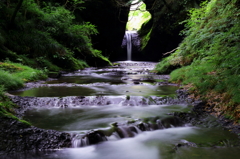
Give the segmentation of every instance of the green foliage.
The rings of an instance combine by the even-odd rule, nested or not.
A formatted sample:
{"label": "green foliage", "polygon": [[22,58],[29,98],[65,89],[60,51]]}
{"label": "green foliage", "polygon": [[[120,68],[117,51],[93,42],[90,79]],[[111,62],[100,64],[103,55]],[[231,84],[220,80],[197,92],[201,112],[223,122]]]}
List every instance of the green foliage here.
{"label": "green foliage", "polygon": [[199,61],[190,66],[186,66],[176,70],[171,73],[171,81],[175,81],[184,84],[194,83],[197,88],[198,89],[203,93],[209,89],[212,89],[216,83],[217,82],[217,78],[215,77],[216,73],[212,71],[216,70],[215,69],[215,67],[213,64],[205,62],[206,61]]}
{"label": "green foliage", "polygon": [[2,70],[0,70],[0,85],[3,85],[5,89],[6,88],[8,90],[12,90],[17,89],[23,87],[23,80],[20,78],[16,76],[14,76],[9,73]]}
{"label": "green foliage", "polygon": [[84,61],[73,58],[69,61],[68,65],[69,63],[69,67],[74,68],[72,69],[77,70],[85,68],[85,67],[89,67],[87,63]]}
{"label": "green foliage", "polygon": [[15,108],[17,108],[17,105],[13,104],[9,97],[6,96],[4,90],[4,86],[2,85],[0,85],[0,116],[5,116],[11,118],[12,118],[21,122],[27,125],[31,125],[30,123],[24,120],[22,120],[18,118],[13,114],[15,114],[14,109]]}
{"label": "green foliage", "polygon": [[3,85],[0,85],[0,100],[1,102],[4,98],[4,93],[5,89]]}
{"label": "green foliage", "polygon": [[152,28],[141,40],[141,50],[143,50],[146,46],[150,38],[152,32]]}
{"label": "green foliage", "polygon": [[151,19],[151,14],[146,10],[146,6],[145,3],[139,2],[141,3],[137,4],[138,5],[137,9],[129,12],[128,18],[128,22],[126,28],[128,30],[139,30],[141,28],[142,24]]}
{"label": "green foliage", "polygon": [[8,97],[3,93],[5,93],[4,90],[3,86],[0,85],[0,113],[1,117],[2,115],[11,117],[15,116],[11,113],[14,113],[13,108],[17,107],[16,106],[16,105],[12,103]]}
{"label": "green foliage", "polygon": [[30,124],[28,121],[17,118],[17,120],[26,125],[31,126],[31,122]]}
{"label": "green foliage", "polygon": [[27,81],[47,78],[46,73],[45,71],[38,70],[19,64],[8,61],[6,62],[0,62],[0,116],[4,116],[12,118],[17,120],[25,124],[30,125],[30,123],[24,120],[21,120],[14,115],[14,108],[18,106],[14,105],[11,100],[5,95],[5,91],[10,90],[14,90],[20,88],[24,86],[24,82]]}
{"label": "green foliage", "polygon": [[9,61],[2,63],[1,61],[0,66],[0,85],[3,85],[6,90],[12,90],[17,89],[23,87],[24,82],[33,81],[35,81],[41,79],[46,79],[47,77],[47,70],[39,70],[28,67],[18,63],[13,63]]}
{"label": "green foliage", "polygon": [[[81,4],[85,2],[81,0],[70,0],[63,3],[65,4],[46,2],[42,2],[31,0],[24,1],[15,19],[15,23],[8,29],[6,30],[9,19],[7,15],[11,15],[16,6],[17,3],[12,2],[9,6],[4,3],[0,9],[0,51],[3,51],[2,48],[7,49],[11,49],[5,53],[5,56],[0,57],[3,61],[7,56],[13,61],[28,65],[35,67],[45,68],[51,71],[57,71],[61,69],[69,69],[67,70],[81,69],[89,65],[77,62],[79,59],[80,61],[87,60],[91,60],[93,56],[102,60],[108,61],[107,57],[103,57],[101,53],[96,54],[94,49],[92,47],[91,36],[97,34],[98,32],[95,26],[88,22],[76,22],[73,11],[77,9],[82,9]],[[11,51],[15,53],[14,56],[10,56]],[[65,63],[71,63],[68,65]]]}
{"label": "green foliage", "polygon": [[18,67],[14,65],[13,64],[0,62],[0,69],[4,71],[8,71],[8,72],[12,73],[23,70],[21,67]]}
{"label": "green foliage", "polygon": [[180,66],[179,61],[180,60],[182,59],[180,58],[181,59],[177,58],[179,56],[177,55],[179,54],[175,53],[173,54],[171,55],[173,56],[170,56],[164,59],[156,65],[155,71],[156,71],[161,74],[166,74],[166,73],[168,74],[173,70],[179,67]]}
{"label": "green foliage", "polygon": [[25,81],[35,81],[41,79],[46,79],[47,77],[47,70],[39,70],[31,68],[32,67],[25,66],[19,63],[13,63],[9,61],[6,62],[10,64],[10,65],[14,65],[15,67],[20,68],[19,71],[17,71],[11,74],[13,75],[20,78]]}
{"label": "green foliage", "polygon": [[[205,1],[200,8],[190,9],[190,18],[183,22],[187,28],[181,32],[186,36],[176,52],[163,60],[157,65],[156,70],[160,73],[169,72],[173,66],[182,66],[171,73],[171,81],[186,84],[191,84],[198,93],[203,97],[208,98],[213,98],[208,92],[214,92],[213,95],[222,94],[217,97],[213,97],[217,100],[228,103],[220,108],[220,109],[226,113],[225,117],[236,120],[240,118],[238,108],[240,101],[240,58],[239,54],[240,46],[239,39],[240,41],[240,17],[239,0],[213,0],[209,1]],[[210,101],[214,99],[207,99]]]}

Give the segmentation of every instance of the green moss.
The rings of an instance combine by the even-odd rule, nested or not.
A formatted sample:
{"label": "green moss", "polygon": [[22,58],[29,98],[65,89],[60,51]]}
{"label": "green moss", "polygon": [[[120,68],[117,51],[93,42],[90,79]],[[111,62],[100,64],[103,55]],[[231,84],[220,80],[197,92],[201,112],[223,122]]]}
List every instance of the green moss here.
{"label": "green moss", "polygon": [[18,119],[20,122],[26,125],[31,126],[31,123],[27,122],[29,121]]}
{"label": "green moss", "polygon": [[154,70],[155,71],[161,74],[168,74],[175,69],[180,67],[181,65],[182,64],[178,62],[181,60],[181,57],[177,55],[179,54],[176,52],[174,53],[170,56],[166,58],[165,58],[157,64]]}
{"label": "green moss", "polygon": [[17,77],[21,79],[25,82],[32,81],[34,81],[42,79],[46,79],[47,77],[47,70],[42,70],[34,69],[30,67],[23,65],[19,63],[17,63],[7,62],[10,63],[15,66],[20,68],[22,69],[13,73],[12,74],[13,77]]}
{"label": "green moss", "polygon": [[5,62],[0,62],[0,85],[5,86],[3,87],[7,90],[12,90],[17,89],[23,87],[24,83],[24,82],[40,80],[41,79],[46,79],[47,77],[47,70],[40,70],[34,69],[30,67],[17,63],[13,63],[9,61]]}
{"label": "green moss", "polygon": [[11,74],[5,71],[0,70],[0,85],[4,86],[4,88],[8,90],[12,90],[17,89],[23,87],[24,83],[22,79],[16,76],[14,76]]}
{"label": "green moss", "polygon": [[150,40],[151,32],[152,34],[152,28],[146,35],[142,37],[141,42],[141,50],[143,50],[146,46],[147,45],[149,40]]}
{"label": "green moss", "polygon": [[16,106],[18,105],[13,104],[11,100],[5,95],[4,88],[1,84],[0,87],[0,116],[3,116],[11,118],[19,121],[25,124],[30,125],[31,125],[30,123],[24,120],[21,120],[14,115],[15,114],[14,112],[14,108],[18,107]]}

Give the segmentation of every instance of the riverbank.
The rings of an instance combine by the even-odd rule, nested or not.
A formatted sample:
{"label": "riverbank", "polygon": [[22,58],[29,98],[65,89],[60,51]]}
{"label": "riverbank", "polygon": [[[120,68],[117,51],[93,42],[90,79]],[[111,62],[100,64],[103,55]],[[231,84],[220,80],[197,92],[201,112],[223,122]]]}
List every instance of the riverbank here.
{"label": "riverbank", "polygon": [[57,149],[69,147],[71,146],[71,138],[70,134],[56,131],[52,130],[46,130],[34,127],[21,122],[15,119],[8,117],[0,117],[0,132],[1,130],[0,137],[1,142],[0,145],[0,154],[15,153],[19,152],[32,151],[40,151],[50,149]]}
{"label": "riverbank", "polygon": [[177,49],[177,50],[164,59],[160,61],[156,68],[157,73],[169,73],[171,77],[170,81],[176,83],[182,83],[190,92],[192,98],[197,100],[200,99],[206,102],[206,110],[210,112],[213,115],[223,120],[230,122],[237,127],[240,123],[240,89],[239,70],[240,66],[239,49],[239,45],[240,17],[236,16],[239,12],[239,2],[236,0],[232,1],[232,0],[211,0],[202,3],[200,8],[191,9],[189,19],[185,21],[184,20],[186,28],[181,32],[186,36]]}
{"label": "riverbank", "polygon": [[[61,132],[53,130],[46,130],[31,126],[9,117],[0,117],[0,140],[2,141],[0,145],[0,153],[12,153],[28,151],[35,151],[50,150],[63,148],[72,147],[72,139],[73,135],[68,133]],[[19,107],[15,109],[16,115],[17,117],[21,118],[25,112],[27,110],[35,106],[33,103],[40,102],[38,98],[34,97],[23,97],[10,95],[10,97],[14,103],[18,105]],[[169,99],[155,99],[155,102],[159,102],[160,104],[173,103],[175,104],[180,103],[186,103],[188,100],[184,94],[180,91],[178,91],[179,96],[175,99],[167,98]],[[98,103],[102,106],[110,102],[105,98],[105,102],[102,101],[102,98],[95,98],[94,103]],[[83,97],[81,98],[75,98],[75,101],[71,101],[77,105],[78,105],[77,101],[82,101],[82,99],[87,97]],[[80,104],[85,105],[89,101],[85,99],[85,104],[82,103]],[[58,105],[66,105],[70,103],[62,103]],[[190,123],[187,119],[185,123]],[[46,101],[47,104],[51,101]],[[191,120],[194,119],[193,115]],[[93,103],[89,103],[91,106]],[[96,140],[92,142],[97,142]],[[177,117],[179,116],[175,114]],[[52,100],[58,100],[57,99]]]}
{"label": "riverbank", "polygon": [[[138,68],[137,64],[132,63],[129,69],[129,63],[123,67],[117,66],[105,69],[95,69],[93,68],[66,74],[64,79],[53,79],[26,84],[27,88],[23,92],[28,90],[46,87],[54,89],[60,86],[65,88],[71,88],[75,87],[80,92],[89,88],[95,89],[94,95],[68,96],[58,97],[56,96],[48,97],[47,92],[44,92],[45,96],[41,97],[37,96],[27,96],[9,95],[10,99],[18,106],[14,108],[17,117],[22,119],[26,112],[34,119],[40,118],[39,122],[50,123],[44,129],[24,124],[14,119],[6,117],[1,117],[1,129],[0,140],[5,141],[0,144],[1,153],[15,153],[27,151],[35,151],[52,150],[65,148],[87,146],[101,144],[107,140],[112,140],[117,133],[118,138],[112,141],[115,141],[124,138],[134,138],[143,133],[174,128],[184,128],[188,129],[211,128],[227,132],[223,129],[231,128],[232,132],[238,133],[238,127],[214,118],[206,111],[204,102],[190,98],[187,90],[183,89],[178,89],[174,97],[170,97],[173,91],[172,87],[176,87],[175,92],[178,86],[167,82],[169,75],[158,75],[151,73],[151,69],[148,65]],[[225,146],[220,141],[206,144],[211,147],[218,146]],[[102,123],[94,127],[85,128],[92,123],[98,123]],[[44,115],[51,114],[45,118],[41,117],[41,109]],[[51,130],[56,122],[61,124],[55,126],[56,130]],[[140,116],[146,112],[151,112],[151,115]],[[123,91],[119,95],[119,89],[123,89],[123,87],[128,89]],[[65,126],[62,118],[68,121]],[[143,96],[146,92],[150,92],[148,96]],[[73,123],[69,122],[71,118],[75,119]],[[103,127],[103,120],[108,124]],[[233,146],[238,146],[237,139]],[[82,83],[71,83],[76,80]],[[166,84],[171,89],[167,90]],[[70,82],[64,84],[64,80]],[[56,116],[56,120],[50,121]],[[80,130],[84,129],[84,135]],[[201,145],[199,142],[195,145]],[[177,141],[173,140],[176,145]],[[172,148],[176,147],[172,144]]]}
{"label": "riverbank", "polygon": [[[6,117],[0,117],[1,124],[0,139],[2,141],[0,145],[0,153],[4,154],[9,153],[14,153],[28,151],[36,151],[51,150],[72,147],[73,134],[66,133],[53,130],[46,130],[38,128],[33,126],[27,125],[15,119]],[[222,118],[217,120],[210,120],[209,112],[205,111],[205,103],[198,101],[194,101],[188,97],[187,92],[180,88],[177,92],[177,98],[165,100],[161,100],[161,104],[172,103],[177,104],[187,103],[193,105],[193,108],[191,112],[184,113],[182,112],[177,112],[169,114],[169,117],[172,116],[179,118],[182,123],[194,126],[213,127],[219,127],[223,126],[227,130],[237,134],[240,133],[238,126],[233,125],[233,123],[226,120]],[[35,106],[28,103],[35,103],[40,101],[34,97],[27,97],[11,96],[14,103],[18,103],[22,106],[16,109],[17,115],[19,117],[23,115],[25,111],[31,107]],[[103,103],[102,99],[97,99],[95,100],[101,100],[102,104],[109,102],[107,101]],[[98,143],[96,137],[93,142]],[[100,103],[97,101],[95,101],[95,103]],[[76,99],[79,101],[79,98]]]}

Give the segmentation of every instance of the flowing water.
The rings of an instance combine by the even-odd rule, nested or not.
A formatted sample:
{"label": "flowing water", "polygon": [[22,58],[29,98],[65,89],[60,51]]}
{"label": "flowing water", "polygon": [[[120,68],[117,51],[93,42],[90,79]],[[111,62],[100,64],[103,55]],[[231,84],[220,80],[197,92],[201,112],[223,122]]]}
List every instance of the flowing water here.
{"label": "flowing water", "polygon": [[129,31],[127,31],[125,35],[127,40],[127,60],[130,61],[131,61],[132,45],[131,38],[132,38],[131,36],[131,32]]}
{"label": "flowing water", "polygon": [[175,85],[170,85],[166,82],[169,76],[165,75],[156,75],[150,72],[154,67],[156,63],[146,62],[126,62],[120,62],[119,66],[99,69],[93,68],[83,70],[72,73],[65,73],[61,78],[52,80],[34,85],[34,88],[22,90],[10,93],[25,97],[25,96],[38,97],[29,99],[32,103],[30,108],[25,111],[24,119],[32,123],[34,126],[45,129],[52,129],[69,133],[73,135],[72,144],[72,148],[57,150],[37,152],[32,152],[11,157],[21,158],[58,159],[162,159],[199,159],[211,159],[215,158],[222,159],[236,159],[240,154],[240,149],[237,145],[238,140],[238,136],[224,129],[216,123],[214,118],[210,116],[206,117],[203,125],[193,126],[191,124],[182,122],[179,118],[172,116],[173,112],[188,112],[192,109],[192,105],[180,100],[171,100],[167,97],[172,97],[176,96],[176,91],[179,87]]}
{"label": "flowing water", "polygon": [[126,46],[127,52],[127,59],[128,61],[132,61],[132,54],[133,46],[138,45],[140,45],[140,42],[139,44],[135,44],[138,43],[138,40],[134,39],[135,37],[136,39],[137,31],[126,31],[125,34],[125,38],[124,36],[125,41],[124,41]]}

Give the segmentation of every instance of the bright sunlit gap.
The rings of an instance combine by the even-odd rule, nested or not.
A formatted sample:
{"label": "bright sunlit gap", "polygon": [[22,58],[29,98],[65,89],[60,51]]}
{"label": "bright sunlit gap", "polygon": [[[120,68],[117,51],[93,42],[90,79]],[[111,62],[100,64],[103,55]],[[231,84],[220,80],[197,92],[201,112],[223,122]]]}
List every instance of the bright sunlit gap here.
{"label": "bright sunlit gap", "polygon": [[140,2],[136,4],[135,3],[140,0],[136,0],[131,3],[136,5],[132,5],[129,13],[127,27],[126,25],[126,30],[140,30],[141,27],[143,23],[144,23],[151,19],[151,14],[146,10],[146,6],[145,3],[141,2]]}

